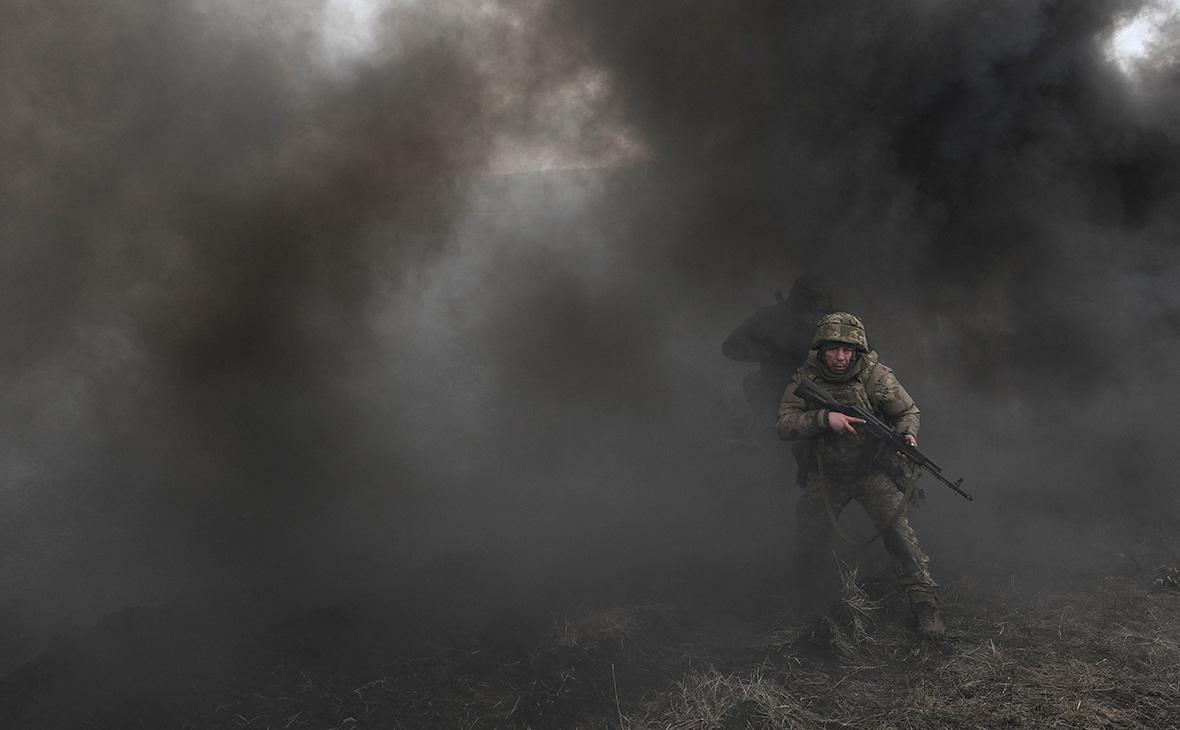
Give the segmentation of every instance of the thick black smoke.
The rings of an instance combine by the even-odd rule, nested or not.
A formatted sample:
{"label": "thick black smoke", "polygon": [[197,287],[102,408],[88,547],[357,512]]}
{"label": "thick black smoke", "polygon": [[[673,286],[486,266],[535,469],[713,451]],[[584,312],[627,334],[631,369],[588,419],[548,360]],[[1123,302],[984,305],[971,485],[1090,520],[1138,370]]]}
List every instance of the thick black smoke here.
{"label": "thick black smoke", "polygon": [[[4,287],[7,465],[4,537],[13,614],[69,617],[124,604],[249,585],[285,604],[305,594],[441,551],[450,533],[421,548],[402,534],[421,519],[416,511],[424,501],[442,503],[453,513],[456,494],[439,459],[461,449],[452,442],[415,459],[416,444],[455,434],[464,398],[446,404],[449,385],[426,356],[431,335],[452,326],[406,296],[407,321],[386,314],[391,301],[446,249],[500,141],[540,129],[541,94],[576,73],[557,44],[544,65],[512,50],[520,40],[513,13],[398,11],[379,26],[377,52],[352,65],[333,63],[319,52],[322,3],[259,4],[244,10],[232,4],[116,2],[79,10],[69,4],[3,5],[4,111],[0,127],[6,175],[0,207],[8,284]],[[599,157],[592,134],[581,145],[580,153]]]}
{"label": "thick black smoke", "polygon": [[[1076,533],[1086,542],[1124,518],[1142,534],[1163,529],[1177,507],[1169,483],[1177,465],[1169,450],[1173,428],[1149,426],[1152,411],[1174,407],[1178,396],[1169,383],[1176,347],[1178,141],[1175,54],[1162,51],[1128,75],[1105,50],[1115,28],[1143,7],[1136,3],[931,3],[814,5],[770,2],[696,6],[608,3],[570,12],[568,23],[593,27],[596,50],[624,89],[623,102],[664,167],[684,216],[682,234],[662,260],[646,262],[645,272],[667,271],[697,292],[754,282],[771,288],[766,272],[818,271],[835,279],[848,306],[865,317],[875,342],[927,407],[927,442],[974,479],[992,507],[974,518],[957,511],[933,515],[947,521],[972,520],[985,539],[982,554],[1006,545],[1029,556]],[[1162,45],[1174,44],[1174,22]]]}
{"label": "thick black smoke", "polygon": [[1141,419],[1171,410],[1177,329],[1177,68],[1166,61],[1124,74],[1103,50],[1114,28],[1138,9],[1136,3],[645,3],[396,5],[381,17],[375,51],[352,61],[324,60],[320,3],[264,4],[250,16],[228,4],[124,1],[88,8],[6,2],[0,6],[3,291],[6,456],[5,570],[18,587],[8,611],[68,617],[230,585],[251,585],[281,601],[377,584],[449,554],[503,566],[502,585],[569,583],[708,560],[736,561],[783,547],[793,496],[757,473],[765,456],[724,442],[742,369],[720,360],[718,343],[760,298],[805,270],[827,275],[927,411],[925,443],[977,483],[988,509],[937,507],[931,516],[965,521],[983,536],[1028,520],[1047,531],[1113,514],[1131,525],[1176,506],[1166,480],[1174,470],[1173,427]]}

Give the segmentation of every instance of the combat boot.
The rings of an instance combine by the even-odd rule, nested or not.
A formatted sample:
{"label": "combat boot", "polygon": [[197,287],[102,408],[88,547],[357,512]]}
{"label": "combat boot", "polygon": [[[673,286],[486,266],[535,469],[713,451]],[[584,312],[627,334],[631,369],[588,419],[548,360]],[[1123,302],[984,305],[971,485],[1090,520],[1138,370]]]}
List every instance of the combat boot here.
{"label": "combat boot", "polygon": [[918,636],[923,639],[929,640],[942,638],[945,634],[945,627],[936,604],[930,601],[922,601],[913,603],[913,610],[916,622],[916,628]]}

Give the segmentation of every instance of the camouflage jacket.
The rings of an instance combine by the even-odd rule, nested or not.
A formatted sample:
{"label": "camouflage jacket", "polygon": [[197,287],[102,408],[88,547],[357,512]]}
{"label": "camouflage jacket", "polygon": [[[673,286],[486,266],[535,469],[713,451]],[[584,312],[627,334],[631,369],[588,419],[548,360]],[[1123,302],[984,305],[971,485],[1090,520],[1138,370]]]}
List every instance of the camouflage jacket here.
{"label": "camouflage jacket", "polygon": [[824,388],[842,403],[855,404],[873,413],[902,433],[917,436],[920,423],[920,411],[891,369],[880,362],[875,351],[859,356],[850,371],[842,376],[832,375],[813,352],[796,372],[780,401],[777,430],[783,440],[813,439],[813,460],[822,462],[825,468],[836,470],[863,470],[873,466],[879,454],[878,441],[862,432],[854,434],[836,434],[827,427],[828,410],[817,408],[794,394],[795,387],[802,378],[808,378]]}

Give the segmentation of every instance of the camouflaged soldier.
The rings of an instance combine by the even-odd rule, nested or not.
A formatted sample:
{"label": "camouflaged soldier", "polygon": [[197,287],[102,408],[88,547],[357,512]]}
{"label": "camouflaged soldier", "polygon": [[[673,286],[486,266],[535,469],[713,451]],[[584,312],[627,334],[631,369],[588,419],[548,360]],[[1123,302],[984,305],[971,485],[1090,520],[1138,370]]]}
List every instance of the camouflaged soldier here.
{"label": "camouflaged soldier", "polygon": [[855,404],[878,415],[916,447],[920,410],[889,368],[869,348],[862,321],[849,313],[839,312],[820,318],[810,348],[815,351],[795,374],[780,403],[777,430],[783,440],[806,440],[811,447],[799,475],[804,492],[797,507],[801,578],[821,567],[833,529],[841,510],[852,500],[859,502],[881,534],[902,587],[908,592],[920,635],[928,638],[942,635],[945,631],[937,607],[937,586],[928,569],[928,561],[905,514],[905,489],[917,476],[902,459],[881,446],[880,441],[858,431],[856,425],[865,421],[819,408],[795,395],[795,387],[803,377],[810,379],[844,403]]}

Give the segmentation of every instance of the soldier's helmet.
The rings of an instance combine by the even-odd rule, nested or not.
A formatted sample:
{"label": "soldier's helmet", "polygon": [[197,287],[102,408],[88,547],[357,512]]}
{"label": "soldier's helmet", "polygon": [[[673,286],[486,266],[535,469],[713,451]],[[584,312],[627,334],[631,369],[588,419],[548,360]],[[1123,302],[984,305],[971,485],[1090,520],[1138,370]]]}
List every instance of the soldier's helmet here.
{"label": "soldier's helmet", "polygon": [[864,325],[858,317],[845,312],[836,312],[820,317],[809,349],[818,350],[828,343],[841,343],[849,345],[861,352],[868,352],[868,345]]}

